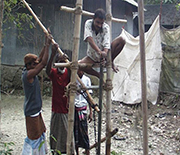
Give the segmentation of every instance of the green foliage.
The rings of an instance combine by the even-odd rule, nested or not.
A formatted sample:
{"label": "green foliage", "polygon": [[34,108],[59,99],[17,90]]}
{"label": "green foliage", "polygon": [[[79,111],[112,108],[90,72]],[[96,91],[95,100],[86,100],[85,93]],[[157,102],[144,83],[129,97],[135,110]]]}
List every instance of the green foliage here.
{"label": "green foliage", "polygon": [[[59,155],[61,155],[61,151],[60,151],[56,149],[55,150],[51,150],[51,152],[55,152],[54,151]],[[52,135],[51,134],[51,138],[57,143],[57,142],[56,138]]]}
{"label": "green foliage", "polygon": [[19,38],[23,38],[23,36],[21,32],[24,30],[27,30],[24,28],[29,28],[31,29],[35,27],[32,21],[33,17],[32,16],[28,14],[23,12],[22,9],[26,7],[25,6],[20,0],[4,0],[4,14],[3,23],[11,23],[13,25],[12,27],[8,27],[8,29],[10,29],[14,28],[14,25],[15,26],[18,32],[18,36]]}
{"label": "green foliage", "polygon": [[178,11],[180,7],[180,3],[179,2],[176,6],[176,8]]}
{"label": "green foliage", "polygon": [[116,151],[112,151],[111,154],[114,155],[123,155],[125,153],[121,152],[117,153]]}
{"label": "green foliage", "polygon": [[144,0],[144,4],[161,4],[161,2],[164,4],[176,4],[180,2],[180,0]]}
{"label": "green foliage", "polygon": [[12,155],[12,152],[14,150],[9,147],[15,144],[12,142],[6,143],[0,142],[0,148],[3,150],[0,150],[0,155]]}
{"label": "green foliage", "polygon": [[45,142],[46,141],[42,141],[39,146],[38,148],[39,152],[41,148]]}
{"label": "green foliage", "polygon": [[57,142],[56,138],[52,135],[51,134],[51,138],[57,143]]}

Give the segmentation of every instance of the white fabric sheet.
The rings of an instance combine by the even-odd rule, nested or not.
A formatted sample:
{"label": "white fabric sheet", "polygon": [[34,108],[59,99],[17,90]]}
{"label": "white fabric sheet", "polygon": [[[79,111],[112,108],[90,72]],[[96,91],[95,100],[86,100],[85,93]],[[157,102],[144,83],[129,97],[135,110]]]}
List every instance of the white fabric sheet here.
{"label": "white fabric sheet", "polygon": [[[140,57],[139,40],[139,36],[135,38],[133,36],[123,29],[121,34],[120,35],[126,40],[126,44],[121,53],[116,57],[115,61],[115,65],[117,65],[120,71],[119,72],[114,74],[113,81],[112,100],[117,101],[119,101],[128,104],[133,104],[142,102],[141,97],[141,78]],[[160,32],[159,19],[159,15],[155,20],[148,32],[145,33],[145,42],[146,62],[146,66],[147,88],[147,100],[154,104],[156,104],[158,93],[160,76],[161,68],[162,55],[161,42]]]}

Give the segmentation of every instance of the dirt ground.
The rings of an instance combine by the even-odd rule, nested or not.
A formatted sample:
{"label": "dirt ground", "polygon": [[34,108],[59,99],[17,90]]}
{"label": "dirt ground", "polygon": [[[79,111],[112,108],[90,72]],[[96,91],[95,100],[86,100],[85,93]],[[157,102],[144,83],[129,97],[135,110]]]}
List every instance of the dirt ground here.
{"label": "dirt ground", "polygon": [[[178,106],[180,103],[176,103],[172,102],[167,103],[167,99],[163,100],[159,100],[159,103],[155,105],[148,104],[148,139],[149,155],[180,155],[180,106]],[[143,155],[143,143],[142,122],[143,124],[141,108],[140,106],[128,106],[118,102],[112,102],[112,129],[118,128],[118,132],[112,137],[111,142],[112,143],[111,148],[112,155]],[[20,155],[25,137],[26,137],[25,122],[23,112],[23,105],[24,97],[15,95],[6,95],[2,94],[2,100],[1,105],[2,109],[1,120],[1,127],[2,135],[0,141],[7,143],[12,142],[15,144],[12,146],[8,146],[13,150],[11,155]],[[49,130],[51,114],[51,97],[43,97],[43,116],[47,129],[47,140],[49,143]],[[94,123],[98,124],[97,121],[89,123],[89,129],[90,145],[94,144],[95,138],[94,129],[97,131],[98,129],[94,127]],[[101,138],[105,137],[106,123],[105,109],[105,105],[103,106],[102,121],[102,129]],[[105,153],[105,143],[101,143],[101,154],[104,155]],[[95,155],[96,149],[93,149],[90,151],[91,155]],[[97,113],[96,118],[97,120]]]}

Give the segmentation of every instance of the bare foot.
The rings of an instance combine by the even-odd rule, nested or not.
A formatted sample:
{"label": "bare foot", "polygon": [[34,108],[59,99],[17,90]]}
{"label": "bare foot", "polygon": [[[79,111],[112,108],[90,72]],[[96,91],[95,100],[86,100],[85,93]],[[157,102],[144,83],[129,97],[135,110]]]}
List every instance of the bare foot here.
{"label": "bare foot", "polygon": [[112,67],[113,70],[116,74],[119,70],[118,67],[113,64]]}

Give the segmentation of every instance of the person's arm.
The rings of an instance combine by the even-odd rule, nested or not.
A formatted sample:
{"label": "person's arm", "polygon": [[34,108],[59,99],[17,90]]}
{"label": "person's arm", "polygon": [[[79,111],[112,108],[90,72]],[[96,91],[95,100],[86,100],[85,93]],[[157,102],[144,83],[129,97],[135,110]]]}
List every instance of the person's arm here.
{"label": "person's arm", "polygon": [[46,66],[48,58],[49,49],[50,43],[51,45],[52,36],[48,35],[46,35],[46,40],[44,49],[43,53],[44,53],[42,57],[42,61],[40,62],[38,62],[40,63],[36,65],[35,68],[29,70],[27,76],[27,78],[29,82],[33,82],[33,78],[37,75],[38,75],[41,70]]}
{"label": "person's arm", "polygon": [[41,62],[44,54],[46,45],[44,45],[38,58],[38,61]]}
{"label": "person's arm", "polygon": [[48,76],[50,76],[52,64],[54,57],[56,54],[58,48],[58,44],[56,43],[52,45],[52,51],[51,56],[49,60],[46,68],[46,72]]}
{"label": "person's arm", "polygon": [[105,24],[104,28],[103,32],[104,30],[104,35],[103,39],[104,37],[102,44],[102,45],[104,48],[101,54],[102,54],[103,57],[106,57],[108,52],[110,48],[110,30],[108,25],[106,24]]}
{"label": "person's arm", "polygon": [[[89,124],[92,120],[92,108],[90,103],[88,101],[89,107],[89,117],[88,115]],[[89,77],[87,79],[87,86],[91,87],[89,86],[91,86],[91,81]],[[88,92],[92,94],[94,92],[92,90],[88,90],[90,91]]]}
{"label": "person's arm", "polygon": [[90,104],[89,105],[89,117],[88,115],[89,124],[92,120],[92,108]]}
{"label": "person's arm", "polygon": [[101,51],[97,45],[95,43],[92,37],[88,36],[90,37],[87,37],[85,41],[89,43],[92,48],[100,55],[101,55]]}
{"label": "person's arm", "polygon": [[[45,47],[46,47],[46,42],[45,43],[41,51],[41,53],[39,54],[38,60],[40,63],[42,60],[45,51]],[[48,29],[48,32],[49,33],[51,38],[52,38],[50,29]],[[51,41],[50,44],[51,44]],[[47,39],[47,38],[46,38]],[[45,40],[46,41],[46,40]]]}

